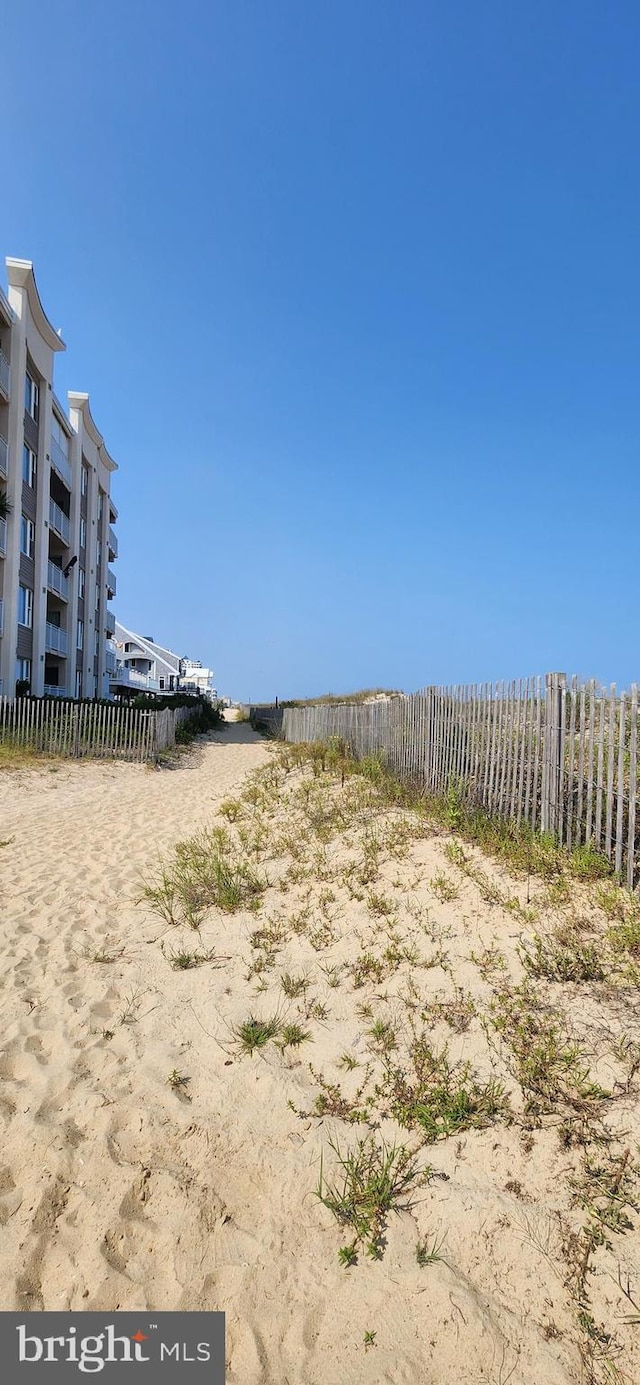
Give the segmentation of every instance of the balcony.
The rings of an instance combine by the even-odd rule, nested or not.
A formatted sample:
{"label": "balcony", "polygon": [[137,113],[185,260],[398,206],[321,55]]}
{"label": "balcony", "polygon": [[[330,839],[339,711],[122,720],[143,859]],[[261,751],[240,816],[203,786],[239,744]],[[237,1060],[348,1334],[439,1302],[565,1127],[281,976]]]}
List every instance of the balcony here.
{"label": "balcony", "polygon": [[0,349],[0,394],[5,400],[9,400],[10,376],[10,369],[9,364],[3,352]]}
{"label": "balcony", "polygon": [[116,593],[116,579],[115,574],[111,568],[107,568],[107,576],[106,583],[108,595],[108,600],[114,597]]}
{"label": "balcony", "polygon": [[0,475],[7,476],[8,472],[8,445],[7,441],[4,437],[0,436]]}
{"label": "balcony", "polygon": [[3,633],[4,629],[4,600],[0,597],[0,637]]}
{"label": "balcony", "polygon": [[113,612],[106,608],[105,615],[105,630],[108,635],[113,635],[115,632],[115,616]]}
{"label": "balcony", "polygon": [[116,674],[117,666],[117,656],[115,651],[111,651],[107,646],[105,657],[105,671],[109,676],[113,676]]}
{"label": "balcony", "polygon": [[113,559],[117,558],[118,554],[118,541],[115,532],[111,526],[108,527],[108,540],[109,556]]}
{"label": "balcony", "polygon": [[159,681],[124,665],[117,662],[115,675],[112,675],[112,681],[122,686],[129,686],[144,691],[149,691],[154,692],[159,690]]}
{"label": "balcony", "polygon": [[49,512],[49,522],[50,526],[63,540],[67,546],[70,542],[70,522],[69,518],[52,499],[50,499]]}
{"label": "balcony", "polygon": [[48,590],[55,593],[67,602],[69,598],[69,582],[61,569],[49,559],[47,573],[47,584]]}
{"label": "balcony", "polygon": [[44,684],[44,696],[53,696],[63,698],[68,698],[69,694],[64,687],[57,685],[52,685]]}
{"label": "balcony", "polygon": [[70,491],[72,488],[72,468],[63,449],[57,440],[52,436],[50,440],[50,458],[52,466],[60,478]]}
{"label": "balcony", "polygon": [[7,524],[5,518],[0,518],[0,556],[4,556],[6,552],[6,544]]}
{"label": "balcony", "polygon": [[45,648],[46,652],[53,653],[66,657],[68,644],[67,637],[67,632],[63,629],[48,622],[46,623],[45,644]]}

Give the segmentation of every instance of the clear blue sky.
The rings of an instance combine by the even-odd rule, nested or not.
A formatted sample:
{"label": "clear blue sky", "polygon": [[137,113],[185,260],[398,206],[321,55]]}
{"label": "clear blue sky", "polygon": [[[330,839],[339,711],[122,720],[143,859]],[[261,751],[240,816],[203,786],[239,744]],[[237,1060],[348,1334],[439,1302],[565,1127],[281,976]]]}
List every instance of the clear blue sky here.
{"label": "clear blue sky", "polygon": [[638,675],[640,440],[640,8],[630,0],[612,6],[590,0],[224,0],[19,0],[2,12],[3,77],[1,243],[6,253],[33,259],[45,308],[69,345],[58,364],[57,389],[89,389],[95,417],[120,468],[113,491],[120,510],[117,615],[131,625],[214,666],[220,691],[255,700],[377,685],[400,687],[517,676],[554,668],[628,683]]}

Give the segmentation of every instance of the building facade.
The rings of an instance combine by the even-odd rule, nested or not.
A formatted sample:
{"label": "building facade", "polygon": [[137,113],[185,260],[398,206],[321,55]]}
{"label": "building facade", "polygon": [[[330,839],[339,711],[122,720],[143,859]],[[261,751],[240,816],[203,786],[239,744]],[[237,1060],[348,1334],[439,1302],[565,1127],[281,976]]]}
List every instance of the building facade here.
{"label": "building facade", "polygon": [[214,700],[216,695],[213,685],[213,673],[199,662],[191,661],[156,643],[152,636],[138,634],[116,622],[114,639],[117,656],[117,666],[115,674],[111,679],[111,693],[116,696],[125,696],[140,692],[149,692],[164,696],[180,692],[196,693]]}
{"label": "building facade", "polygon": [[184,660],[183,667],[182,686],[184,690],[197,692],[202,696],[211,701],[215,701],[217,697],[217,692],[214,685],[214,676],[213,671],[205,667],[198,661]]}
{"label": "building facade", "polygon": [[113,526],[118,516],[110,496],[111,477],[117,468],[92,417],[87,394],[69,393],[67,412],[54,393],[54,360],[65,345],[43,311],[30,261],[7,259],[8,296],[0,292],[0,498],[5,494],[7,514],[0,522],[0,691],[7,697],[28,687],[32,695],[50,694],[71,697],[109,697],[109,680],[116,656],[108,644],[116,625],[107,603],[115,596],[116,580],[110,565],[117,555],[117,542]]}
{"label": "building facade", "polygon": [[126,696],[141,692],[149,692],[165,696],[179,690],[183,660],[173,652],[158,645],[151,636],[141,636],[116,622],[114,640],[117,661],[115,671],[110,680],[112,696]]}

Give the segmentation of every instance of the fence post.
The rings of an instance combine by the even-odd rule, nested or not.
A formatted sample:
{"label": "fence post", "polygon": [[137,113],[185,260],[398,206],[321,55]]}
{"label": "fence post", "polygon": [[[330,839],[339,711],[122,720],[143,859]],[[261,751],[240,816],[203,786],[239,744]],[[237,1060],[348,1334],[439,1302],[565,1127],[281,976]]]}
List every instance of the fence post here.
{"label": "fence post", "polygon": [[73,754],[74,758],[79,758],[80,750],[80,736],[79,731],[80,709],[77,703],[73,706]]}
{"label": "fence post", "polygon": [[424,786],[427,791],[433,790],[434,740],[435,692],[435,685],[430,685],[425,689],[426,699],[424,766],[423,772],[424,776]]}
{"label": "fence post", "polygon": [[545,675],[545,722],[541,809],[541,830],[552,834],[556,839],[560,839],[563,807],[564,743],[564,713],[566,697],[566,673],[550,673]]}

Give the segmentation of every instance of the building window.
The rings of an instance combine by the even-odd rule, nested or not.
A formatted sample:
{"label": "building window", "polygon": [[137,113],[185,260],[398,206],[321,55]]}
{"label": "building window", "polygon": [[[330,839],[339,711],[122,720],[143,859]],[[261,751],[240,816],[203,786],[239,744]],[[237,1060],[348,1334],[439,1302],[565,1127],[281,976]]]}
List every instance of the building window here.
{"label": "building window", "polygon": [[29,487],[35,488],[37,471],[36,454],[24,443],[23,450],[23,479]]}
{"label": "building window", "polygon": [[99,492],[98,511],[98,520],[101,521],[103,517],[104,507],[104,493],[101,489]]}
{"label": "building window", "polygon": [[96,657],[99,655],[100,643],[100,633],[97,629],[94,633],[94,654]]}
{"label": "building window", "polygon": [[39,387],[37,383],[27,371],[25,379],[25,409],[34,421],[38,422],[39,408]]}
{"label": "building window", "polygon": [[160,690],[164,690],[165,686],[165,679],[160,677],[159,682],[159,686]]}
{"label": "building window", "polygon": [[31,519],[23,514],[21,517],[21,527],[20,552],[29,558],[33,558],[35,542],[35,526]]}
{"label": "building window", "polygon": [[86,547],[86,523],[84,517],[80,517],[80,524],[79,541],[81,549]]}
{"label": "building window", "polygon": [[33,594],[32,590],[21,585],[19,587],[18,610],[18,623],[28,628],[32,628],[33,620]]}
{"label": "building window", "polygon": [[82,699],[82,672],[79,670],[77,670],[75,680],[75,693],[76,699]]}
{"label": "building window", "polygon": [[85,591],[85,571],[83,568],[79,568],[78,573],[78,596],[80,599],[84,599]]}
{"label": "building window", "polygon": [[78,619],[77,624],[77,649],[82,651],[84,644],[84,622],[82,619]]}
{"label": "building window", "polygon": [[27,658],[18,658],[16,661],[16,681],[30,683],[31,679],[31,660]]}
{"label": "building window", "polygon": [[102,560],[102,544],[101,540],[97,540],[97,566],[100,567]]}
{"label": "building window", "polygon": [[83,497],[87,497],[88,487],[88,467],[83,463],[81,470],[81,494]]}

